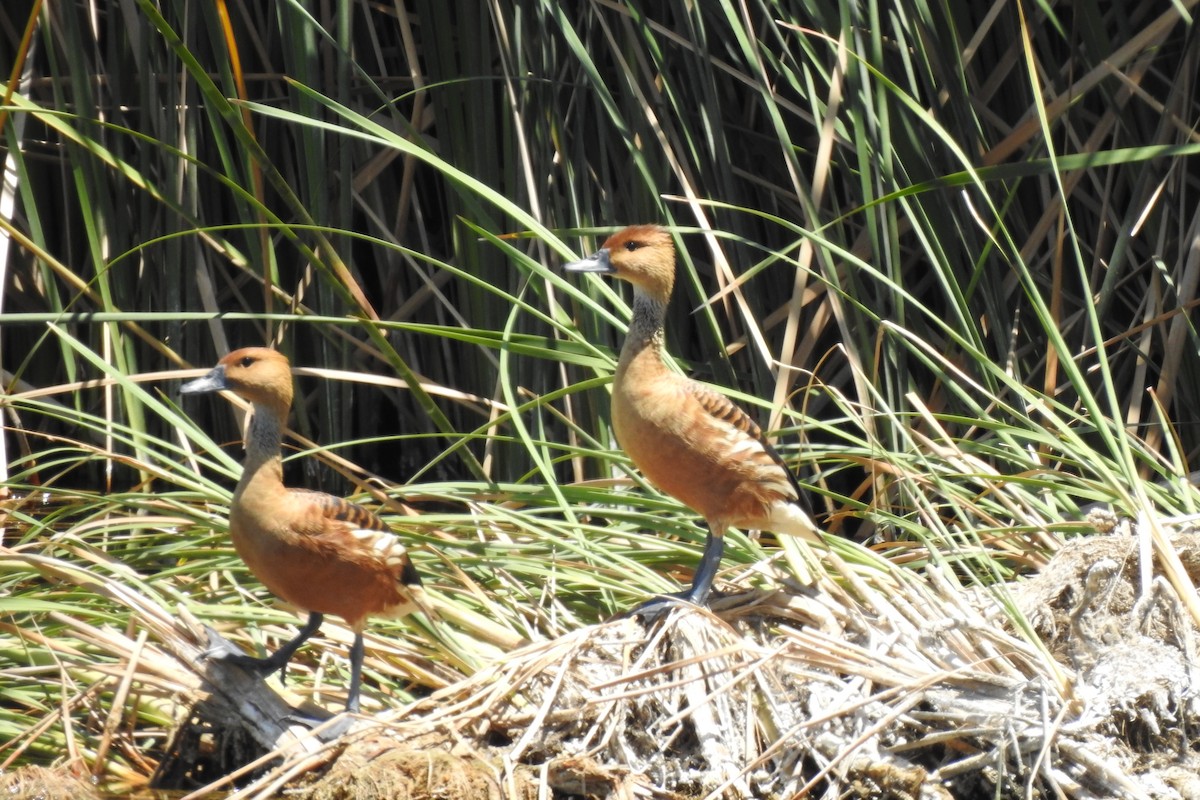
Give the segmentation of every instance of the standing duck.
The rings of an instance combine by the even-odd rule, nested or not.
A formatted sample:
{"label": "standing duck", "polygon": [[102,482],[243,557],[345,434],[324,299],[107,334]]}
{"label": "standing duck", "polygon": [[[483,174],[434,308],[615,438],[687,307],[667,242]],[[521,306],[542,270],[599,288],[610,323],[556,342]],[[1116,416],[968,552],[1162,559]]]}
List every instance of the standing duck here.
{"label": "standing duck", "polygon": [[593,256],[564,265],[568,271],[604,273],[634,285],[633,315],[619,358],[612,389],[612,424],[616,439],[649,482],[702,515],[709,529],[703,553],[691,587],[677,597],[698,605],[706,604],[724,549],[724,535],[729,527],[767,530],[822,542],[815,525],[801,506],[801,490],[790,470],[764,437],[760,428],[743,410],[713,389],[673,372],[667,365],[664,335],[665,313],[675,279],[675,250],[670,233],[657,225],[635,225],[614,233]]}
{"label": "standing duck", "polygon": [[287,357],[268,348],[252,347],[229,352],[207,375],[185,384],[180,391],[186,395],[230,390],[251,403],[254,411],[247,434],[243,472],[235,490],[230,510],[229,529],[234,548],[255,576],[275,595],[310,614],[300,633],[268,657],[228,656],[233,663],[266,675],[285,669],[296,650],[320,628],[325,613],[341,617],[355,634],[350,652],[351,678],[345,710],[358,712],[364,646],[363,631],[368,615],[404,616],[418,609],[430,613],[421,580],[401,542],[378,516],[357,504],[320,492],[284,486],[281,455],[282,431],[293,400],[293,375]]}

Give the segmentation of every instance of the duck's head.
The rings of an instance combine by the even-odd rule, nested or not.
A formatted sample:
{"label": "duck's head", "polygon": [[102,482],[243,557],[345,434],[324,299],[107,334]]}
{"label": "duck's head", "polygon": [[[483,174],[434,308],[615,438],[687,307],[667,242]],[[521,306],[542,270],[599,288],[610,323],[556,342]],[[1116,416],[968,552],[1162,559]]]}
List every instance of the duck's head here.
{"label": "duck's head", "polygon": [[634,225],[623,229],[610,236],[596,253],[582,260],[568,263],[563,267],[569,271],[607,274],[628,281],[648,296],[665,304],[670,296],[675,276],[675,250],[672,238],[667,230],[657,225]]}
{"label": "duck's head", "polygon": [[180,391],[184,394],[207,393],[226,390],[232,391],[252,404],[269,407],[278,413],[286,413],[293,399],[293,385],[291,369],[287,358],[279,352],[264,347],[249,347],[236,350],[223,357],[213,369],[204,376],[184,384]]}

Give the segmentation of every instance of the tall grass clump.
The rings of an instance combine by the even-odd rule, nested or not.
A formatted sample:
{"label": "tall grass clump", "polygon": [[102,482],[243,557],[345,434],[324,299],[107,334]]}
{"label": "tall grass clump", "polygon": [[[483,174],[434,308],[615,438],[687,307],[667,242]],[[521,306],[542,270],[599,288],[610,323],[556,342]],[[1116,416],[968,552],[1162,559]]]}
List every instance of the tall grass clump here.
{"label": "tall grass clump", "polygon": [[[491,622],[485,632],[380,622],[369,667],[371,707],[402,704],[471,677],[503,654],[505,641],[559,637],[686,580],[704,536],[689,511],[642,482],[611,439],[606,390],[630,307],[621,289],[557,269],[627,222],[661,222],[678,234],[680,274],[668,321],[669,347],[686,373],[721,386],[762,422],[808,489],[822,527],[875,549],[838,545],[863,580],[894,586],[895,570],[937,569],[956,585],[997,586],[1044,563],[1095,505],[1157,520],[1194,514],[1199,499],[1190,477],[1200,444],[1200,341],[1190,313],[1197,303],[1197,50],[1188,0],[1131,4],[735,2],[593,3],[505,0],[395,4],[140,1],[116,4],[8,3],[0,11],[0,63],[7,81],[0,111],[5,177],[0,193],[0,413],[4,418],[0,633],[0,742],[0,766],[70,759],[114,782],[143,781],[173,711],[169,684],[137,680],[127,711],[109,718],[124,673],[108,631],[137,640],[138,604],[184,611],[252,647],[287,637],[296,615],[275,606],[235,557],[223,532],[238,461],[241,412],[225,403],[182,402],[177,382],[238,345],[278,345],[299,369],[286,479],[377,506],[402,534],[430,585]],[[737,534],[724,563],[751,584],[777,544]],[[1154,525],[1147,543],[1196,609],[1164,534]],[[307,687],[343,662],[310,656]],[[1013,610],[1047,676],[1058,673]]]}

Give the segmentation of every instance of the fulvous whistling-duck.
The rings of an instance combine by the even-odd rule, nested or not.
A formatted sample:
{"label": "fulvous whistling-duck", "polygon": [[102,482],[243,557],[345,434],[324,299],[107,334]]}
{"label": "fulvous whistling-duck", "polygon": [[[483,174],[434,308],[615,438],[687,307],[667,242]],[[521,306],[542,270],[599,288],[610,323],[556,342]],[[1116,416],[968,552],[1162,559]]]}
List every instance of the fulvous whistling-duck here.
{"label": "fulvous whistling-duck", "polygon": [[648,481],[701,514],[709,527],[705,547],[691,587],[679,596],[700,606],[706,602],[724,549],[724,534],[729,527],[768,530],[822,542],[813,522],[801,507],[801,490],[789,468],[765,439],[759,426],[740,408],[718,392],[672,371],[665,362],[664,319],[675,276],[675,249],[669,232],[655,225],[635,225],[614,233],[593,256],[564,265],[568,271],[604,273],[627,281],[634,286],[633,315],[620,355],[612,390],[612,424],[616,439]]}
{"label": "fulvous whistling-duck", "polygon": [[357,713],[364,651],[363,630],[369,615],[403,616],[417,609],[430,612],[421,581],[403,545],[380,518],[363,507],[324,493],[284,487],[281,457],[282,430],[293,400],[293,376],[286,356],[267,348],[251,347],[228,353],[208,374],[182,386],[184,395],[230,390],[253,404],[253,415],[248,429],[244,467],[230,507],[229,529],[234,548],[252,572],[273,594],[310,613],[300,633],[266,659],[239,655],[228,657],[232,662],[265,675],[284,669],[297,649],[318,630],[326,613],[342,617],[355,636],[350,652],[351,680],[345,709]]}

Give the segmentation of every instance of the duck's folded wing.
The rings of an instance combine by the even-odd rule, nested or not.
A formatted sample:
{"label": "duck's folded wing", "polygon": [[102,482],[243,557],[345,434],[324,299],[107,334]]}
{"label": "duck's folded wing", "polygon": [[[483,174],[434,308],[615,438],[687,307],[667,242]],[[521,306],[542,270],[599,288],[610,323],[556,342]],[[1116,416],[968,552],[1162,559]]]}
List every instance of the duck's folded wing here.
{"label": "duck's folded wing", "polygon": [[319,518],[309,527],[314,535],[326,539],[343,552],[352,552],[361,558],[376,561],[383,567],[394,573],[397,581],[406,586],[420,587],[422,581],[401,540],[380,517],[364,507],[341,498],[321,492],[299,489],[292,491],[298,498],[307,502]]}
{"label": "duck's folded wing", "polygon": [[759,425],[741,408],[724,395],[700,383],[689,381],[687,385],[691,396],[714,430],[727,457],[751,464],[758,468],[759,480],[785,500],[797,504],[808,514],[807,497],[787,464],[766,439]]}

